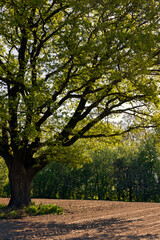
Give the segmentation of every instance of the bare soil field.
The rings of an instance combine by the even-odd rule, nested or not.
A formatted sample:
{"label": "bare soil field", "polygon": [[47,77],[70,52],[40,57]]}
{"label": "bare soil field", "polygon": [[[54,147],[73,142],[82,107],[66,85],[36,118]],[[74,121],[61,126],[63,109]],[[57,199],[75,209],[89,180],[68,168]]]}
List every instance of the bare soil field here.
{"label": "bare soil field", "polygon": [[[37,203],[50,204],[48,203],[56,204],[64,208],[65,214],[56,216],[57,215],[45,215],[41,216],[27,217],[20,219],[4,220],[0,220],[0,240],[16,240],[35,239],[39,240],[43,239],[52,240],[90,240],[109,240],[107,239],[116,240],[131,240],[129,239],[144,240],[160,240],[160,203],[139,203],[135,202],[131,203],[127,202],[103,201],[89,200],[64,200],[34,199],[32,200]],[[0,198],[0,203],[8,203],[8,199],[4,199]]]}

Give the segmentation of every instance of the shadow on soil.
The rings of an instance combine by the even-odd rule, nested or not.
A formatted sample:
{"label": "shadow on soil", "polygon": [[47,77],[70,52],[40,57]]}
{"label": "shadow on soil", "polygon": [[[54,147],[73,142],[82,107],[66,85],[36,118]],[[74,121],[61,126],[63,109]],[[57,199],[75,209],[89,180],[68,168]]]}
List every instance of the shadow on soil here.
{"label": "shadow on soil", "polygon": [[[132,220],[127,221],[120,219],[116,218],[112,218],[107,220],[94,220],[91,222],[87,222],[68,224],[63,223],[59,224],[52,222],[48,224],[37,222],[30,222],[27,220],[6,220],[0,221],[0,239],[2,240],[35,239],[62,239],[71,240],[69,239],[76,240],[108,240],[108,239],[115,240],[119,240],[121,239],[126,240],[130,239],[139,240],[156,240],[160,239],[157,234],[135,235],[127,235],[126,233],[131,228],[128,226],[132,226]],[[141,227],[140,226],[135,227]]]}

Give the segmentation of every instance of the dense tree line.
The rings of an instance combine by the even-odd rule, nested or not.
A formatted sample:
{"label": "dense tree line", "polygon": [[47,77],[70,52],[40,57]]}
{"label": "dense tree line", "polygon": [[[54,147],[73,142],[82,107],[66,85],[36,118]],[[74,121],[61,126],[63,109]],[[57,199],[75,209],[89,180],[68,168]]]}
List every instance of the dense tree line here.
{"label": "dense tree line", "polygon": [[138,143],[137,141],[126,141],[117,148],[104,148],[101,150],[95,150],[92,156],[92,162],[85,164],[79,168],[66,165],[59,163],[53,162],[39,173],[34,179],[32,189],[32,197],[55,198],[88,199],[124,200],[122,201],[160,201],[160,169],[159,152],[156,139],[152,136],[148,136],[146,140],[142,140]]}

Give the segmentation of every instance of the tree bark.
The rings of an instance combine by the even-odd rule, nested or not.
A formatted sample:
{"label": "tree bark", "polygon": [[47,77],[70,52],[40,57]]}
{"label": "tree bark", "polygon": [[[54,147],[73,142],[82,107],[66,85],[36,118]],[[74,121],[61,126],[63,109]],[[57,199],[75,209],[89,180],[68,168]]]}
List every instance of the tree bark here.
{"label": "tree bark", "polygon": [[13,158],[12,161],[8,166],[9,170],[9,178],[10,184],[11,198],[9,203],[9,207],[20,208],[24,207],[29,205],[31,201],[31,186],[33,178],[36,173],[36,172],[31,164],[32,160],[32,155],[30,155],[28,150],[22,148],[17,151],[17,152]]}
{"label": "tree bark", "polygon": [[33,172],[32,169],[27,169],[24,165],[17,161],[14,161],[13,165],[9,171],[9,177],[11,194],[11,198],[9,203],[9,207],[21,208],[30,204],[31,200],[31,184],[34,176],[32,172]]}

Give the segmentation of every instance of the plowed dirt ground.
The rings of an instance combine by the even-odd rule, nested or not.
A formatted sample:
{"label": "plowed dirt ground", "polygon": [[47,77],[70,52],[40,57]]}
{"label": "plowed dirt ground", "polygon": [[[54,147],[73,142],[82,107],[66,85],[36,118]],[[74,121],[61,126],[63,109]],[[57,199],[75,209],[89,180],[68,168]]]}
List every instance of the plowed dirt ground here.
{"label": "plowed dirt ground", "polygon": [[[111,239],[112,240],[128,240],[132,239],[141,240],[160,240],[160,203],[137,203],[108,201],[76,200],[63,200],[33,199],[34,202],[47,204],[52,203],[64,207],[65,214],[57,216],[55,215],[47,215],[31,217],[26,217],[22,219],[0,220],[0,240],[16,240],[35,239],[39,240],[43,239],[52,240],[100,240],[104,239],[105,240]],[[0,199],[0,203],[8,203],[8,199]]]}

